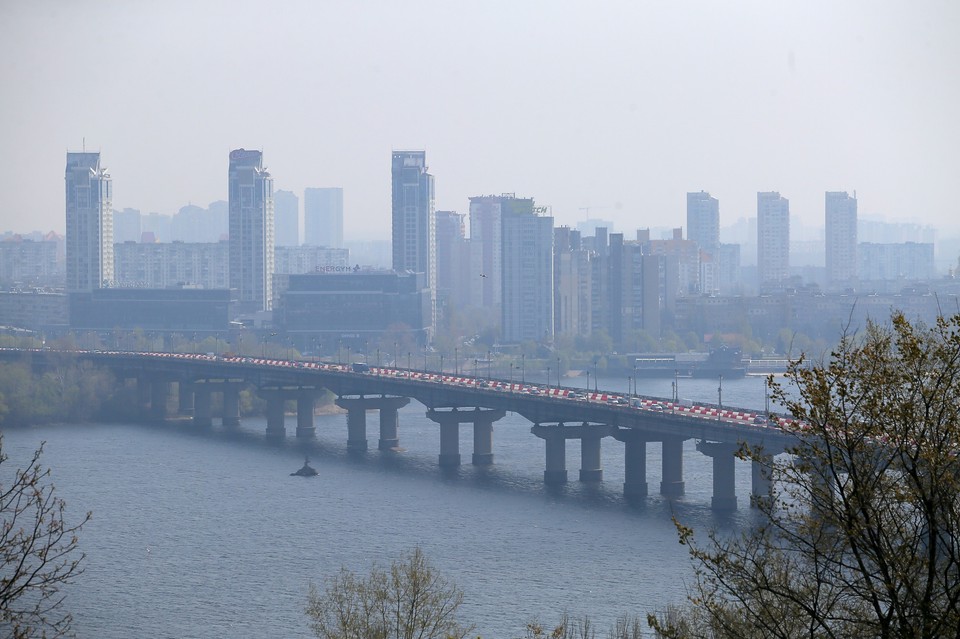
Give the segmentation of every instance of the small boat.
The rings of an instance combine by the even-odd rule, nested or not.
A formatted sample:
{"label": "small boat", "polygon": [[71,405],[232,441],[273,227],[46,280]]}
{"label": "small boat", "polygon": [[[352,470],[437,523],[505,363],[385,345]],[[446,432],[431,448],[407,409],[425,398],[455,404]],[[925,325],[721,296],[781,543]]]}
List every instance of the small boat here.
{"label": "small boat", "polygon": [[309,459],[305,458],[304,464],[301,468],[294,472],[289,475],[294,476],[309,477],[318,475],[318,471],[311,467],[309,463]]}

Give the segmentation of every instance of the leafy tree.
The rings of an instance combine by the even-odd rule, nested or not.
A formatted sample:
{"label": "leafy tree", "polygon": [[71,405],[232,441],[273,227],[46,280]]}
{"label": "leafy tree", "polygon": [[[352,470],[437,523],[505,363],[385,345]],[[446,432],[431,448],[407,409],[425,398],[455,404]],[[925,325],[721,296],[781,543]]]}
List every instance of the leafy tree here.
{"label": "leafy tree", "polygon": [[770,379],[773,396],[797,421],[780,424],[798,438],[791,457],[769,458],[758,450],[745,452],[763,463],[774,482],[771,498],[759,501],[763,524],[735,536],[711,535],[707,544],[693,544],[691,530],[680,526],[681,543],[690,543],[697,576],[688,608],[680,613],[647,619],[662,637],[896,637],[927,638],[960,636],[960,383],[960,315],[940,319],[931,327],[911,323],[900,313],[893,314],[891,326],[868,325],[862,336],[845,334],[827,362],[808,367],[801,359],[790,366],[787,377],[795,387],[792,393]]}
{"label": "leafy tree", "polygon": [[463,600],[463,593],[452,583],[437,574],[419,547],[393,562],[387,570],[375,564],[367,576],[361,577],[343,567],[336,577],[329,579],[323,593],[311,584],[306,610],[313,633],[323,639],[463,639],[473,628],[461,626],[457,620],[456,613]]}
{"label": "leafy tree", "polygon": [[78,533],[91,516],[90,512],[77,524],[69,524],[65,518],[65,502],[54,494],[54,485],[49,481],[50,471],[40,465],[43,443],[35,452],[25,468],[9,472],[8,457],[2,450],[3,439],[0,433],[0,545],[0,631],[4,636],[20,639],[35,637],[54,638],[69,634],[73,617],[63,608],[64,596],[60,588],[82,573],[81,564],[84,557],[78,550]]}

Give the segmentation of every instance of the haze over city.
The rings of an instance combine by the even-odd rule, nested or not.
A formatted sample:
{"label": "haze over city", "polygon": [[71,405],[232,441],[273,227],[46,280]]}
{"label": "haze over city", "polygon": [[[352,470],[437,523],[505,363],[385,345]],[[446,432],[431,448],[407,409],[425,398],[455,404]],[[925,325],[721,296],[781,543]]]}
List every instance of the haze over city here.
{"label": "haze over city", "polygon": [[756,214],[756,191],[777,190],[791,201],[791,213],[806,225],[823,225],[824,190],[857,191],[862,216],[937,226],[945,236],[960,230],[954,195],[960,87],[956,74],[960,9],[956,3],[699,2],[665,5],[630,3],[319,3],[183,2],[40,2],[0,4],[0,70],[7,98],[0,106],[8,159],[0,184],[7,198],[0,229],[63,231],[63,159],[65,150],[99,150],[115,181],[114,206],[171,214],[189,202],[200,205],[226,198],[227,153],[238,147],[262,149],[278,188],[301,192],[307,186],[343,186],[346,236],[386,240],[390,229],[390,149],[422,148],[436,179],[437,209],[466,211],[469,196],[513,191],[550,207],[558,224],[571,224],[590,216],[612,221],[618,230],[684,224],[685,192],[705,189],[719,199],[722,225]]}

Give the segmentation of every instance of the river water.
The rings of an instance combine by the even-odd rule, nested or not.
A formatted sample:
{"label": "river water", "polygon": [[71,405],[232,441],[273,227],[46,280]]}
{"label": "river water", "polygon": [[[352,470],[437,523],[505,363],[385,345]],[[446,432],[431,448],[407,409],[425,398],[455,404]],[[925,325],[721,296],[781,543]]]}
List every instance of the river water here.
{"label": "river water", "polygon": [[[544,442],[529,433],[531,424],[513,413],[494,424],[495,466],[480,469],[467,463],[451,474],[438,470],[439,428],[424,417],[424,407],[413,401],[400,412],[400,454],[375,451],[378,432],[376,412],[368,415],[369,453],[359,458],[347,454],[345,415],[317,416],[317,440],[305,444],[294,439],[295,416],[287,416],[288,439],[280,444],[264,441],[265,420],[248,417],[236,432],[217,427],[199,431],[186,424],[144,425],[92,424],[48,426],[4,431],[5,469],[21,464],[42,439],[48,442],[43,459],[73,519],[92,509],[93,519],[80,534],[86,570],[68,590],[67,606],[74,612],[78,637],[126,639],[132,637],[210,638],[310,637],[303,609],[308,586],[345,567],[365,573],[373,560],[385,564],[419,544],[440,573],[465,591],[462,619],[476,625],[475,633],[488,639],[519,637],[529,620],[555,621],[565,609],[575,616],[587,614],[603,632],[621,614],[641,614],[682,602],[693,571],[684,546],[678,545],[672,514],[699,530],[736,527],[749,523],[750,464],[737,462],[738,512],[723,516],[710,511],[711,462],[688,441],[684,453],[686,496],[672,503],[659,497],[659,445],[648,444],[648,480],[652,497],[637,505],[622,500],[623,445],[608,439],[603,442],[604,482],[588,485],[576,481],[580,450],[575,439],[567,443],[567,466],[572,482],[557,489],[543,485]],[[762,409],[764,401],[763,378],[723,381],[723,405]],[[679,397],[715,403],[718,381],[681,379]],[[670,397],[672,380],[640,380],[639,393]],[[320,474],[312,478],[289,477],[302,463],[306,454]],[[461,455],[469,463],[473,438],[468,428],[461,431]],[[600,379],[599,387],[626,392],[628,380]]]}

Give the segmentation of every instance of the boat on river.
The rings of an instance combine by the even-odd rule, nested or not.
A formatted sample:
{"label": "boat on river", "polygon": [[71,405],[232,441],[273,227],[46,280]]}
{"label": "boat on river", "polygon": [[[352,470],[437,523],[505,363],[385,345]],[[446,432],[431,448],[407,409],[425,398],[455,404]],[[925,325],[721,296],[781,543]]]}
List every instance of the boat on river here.
{"label": "boat on river", "polygon": [[294,472],[289,475],[293,476],[309,477],[318,475],[317,470],[310,466],[308,457],[306,458],[304,464],[301,468]]}

